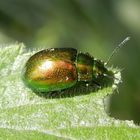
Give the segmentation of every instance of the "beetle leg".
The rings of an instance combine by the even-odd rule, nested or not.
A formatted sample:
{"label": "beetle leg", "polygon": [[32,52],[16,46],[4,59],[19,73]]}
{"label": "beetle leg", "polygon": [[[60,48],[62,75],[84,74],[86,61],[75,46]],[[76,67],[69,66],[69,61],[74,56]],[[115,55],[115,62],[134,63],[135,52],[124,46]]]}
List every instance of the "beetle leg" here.
{"label": "beetle leg", "polygon": [[96,85],[98,89],[99,88],[100,90],[101,86],[97,81],[93,80],[92,79],[92,83]]}

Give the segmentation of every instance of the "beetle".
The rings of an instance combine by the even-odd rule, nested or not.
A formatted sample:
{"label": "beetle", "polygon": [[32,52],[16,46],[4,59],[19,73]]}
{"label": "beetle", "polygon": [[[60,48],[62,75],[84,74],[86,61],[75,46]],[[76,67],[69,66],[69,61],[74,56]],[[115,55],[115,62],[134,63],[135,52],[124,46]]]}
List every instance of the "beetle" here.
{"label": "beetle", "polygon": [[[26,63],[23,72],[23,80],[26,85],[34,91],[37,92],[41,92],[46,93],[55,91],[59,91],[73,87],[78,83],[83,82],[87,87],[89,83],[93,83],[99,87],[102,87],[102,81],[106,78],[114,79],[113,72],[111,71],[107,68],[107,64],[102,61],[98,59],[96,59],[87,53],[77,52],[77,50],[73,48],[51,48],[49,49],[41,50],[30,57]],[[125,42],[121,42],[121,45],[116,48],[117,49],[125,43],[126,41]],[[115,50],[113,53],[114,54]]]}
{"label": "beetle", "polygon": [[33,90],[33,91],[40,92],[45,92],[56,91],[66,89],[74,86],[77,82],[81,82],[82,81],[86,83],[95,83],[98,85],[97,86],[101,84],[97,82],[98,77],[99,78],[109,74],[109,70],[105,67],[105,63],[102,61],[94,58],[87,53],[77,53],[77,50],[73,48],[52,48],[44,50],[38,52],[29,58],[24,68],[23,77],[23,79],[27,86]]}

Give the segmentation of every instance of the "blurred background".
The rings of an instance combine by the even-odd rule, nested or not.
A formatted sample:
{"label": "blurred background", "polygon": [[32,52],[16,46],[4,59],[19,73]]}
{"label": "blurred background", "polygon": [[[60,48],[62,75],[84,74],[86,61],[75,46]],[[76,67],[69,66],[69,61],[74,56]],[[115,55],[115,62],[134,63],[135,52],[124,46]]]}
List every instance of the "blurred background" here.
{"label": "blurred background", "polygon": [[122,77],[123,83],[119,87],[119,93],[113,94],[110,101],[109,111],[110,115],[118,119],[123,119],[134,120],[136,124],[140,123],[140,1],[138,0],[78,0],[18,0],[0,0],[0,44],[8,44],[15,43],[16,41],[24,43],[27,47],[32,48],[47,47],[45,48],[54,47],[72,47],[84,52],[90,52],[91,55],[102,60],[106,61],[114,49],[125,37],[130,36],[131,40],[114,56],[110,63],[110,66],[118,67],[124,70],[122,72]]}

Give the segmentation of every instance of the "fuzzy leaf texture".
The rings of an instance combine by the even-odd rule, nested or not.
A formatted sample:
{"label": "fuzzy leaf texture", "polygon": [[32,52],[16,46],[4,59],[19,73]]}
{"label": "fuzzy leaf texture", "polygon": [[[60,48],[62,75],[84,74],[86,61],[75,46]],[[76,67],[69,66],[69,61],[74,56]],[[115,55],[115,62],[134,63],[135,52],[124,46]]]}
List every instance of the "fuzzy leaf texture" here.
{"label": "fuzzy leaf texture", "polygon": [[125,140],[123,139],[131,140],[140,139],[140,128],[133,123],[133,121],[125,121],[117,120],[108,116],[105,111],[103,99],[108,95],[113,93],[114,89],[116,89],[118,84],[120,81],[120,71],[115,75],[116,79],[112,87],[104,88],[95,92],[89,94],[71,97],[50,99],[44,98],[37,95],[24,85],[21,77],[22,75],[22,70],[26,62],[31,55],[35,53],[35,51],[25,51],[25,46],[19,43],[11,45],[5,47],[1,46],[0,49],[0,88],[0,139],[14,140],[18,139],[23,140],[36,140],[53,139],[51,140],[60,139],[69,139],[73,140],[77,139],[88,140],[92,139],[103,140]]}

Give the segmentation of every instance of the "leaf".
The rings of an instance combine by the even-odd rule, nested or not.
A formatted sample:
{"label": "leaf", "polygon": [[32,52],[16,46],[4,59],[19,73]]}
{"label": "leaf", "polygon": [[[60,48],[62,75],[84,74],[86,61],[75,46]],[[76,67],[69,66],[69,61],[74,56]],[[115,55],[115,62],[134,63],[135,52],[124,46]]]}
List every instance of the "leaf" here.
{"label": "leaf", "polygon": [[126,121],[116,120],[112,118],[107,115],[104,109],[104,98],[108,95],[113,93],[114,89],[116,89],[118,84],[120,81],[120,71],[115,74],[116,79],[112,87],[108,87],[89,94],[71,97],[61,98],[55,98],[51,99],[38,96],[25,86],[22,80],[22,71],[25,64],[28,59],[35,51],[25,52],[25,45],[16,43],[18,44],[11,45],[7,47],[1,47],[0,50],[0,77],[1,75],[0,84],[0,138],[3,139],[21,139],[19,140],[26,139],[36,140],[49,139],[107,139],[111,140],[114,139],[140,139],[140,130],[138,126],[134,125],[133,121]]}

